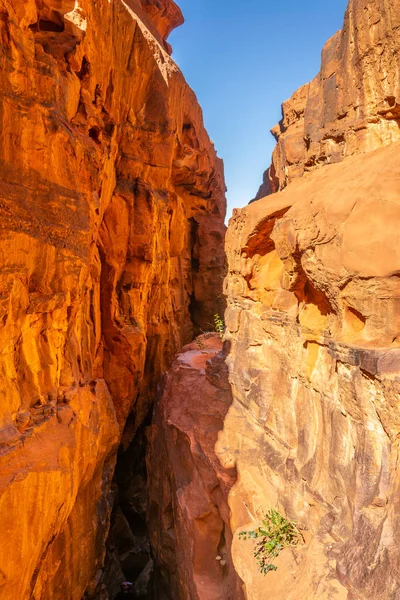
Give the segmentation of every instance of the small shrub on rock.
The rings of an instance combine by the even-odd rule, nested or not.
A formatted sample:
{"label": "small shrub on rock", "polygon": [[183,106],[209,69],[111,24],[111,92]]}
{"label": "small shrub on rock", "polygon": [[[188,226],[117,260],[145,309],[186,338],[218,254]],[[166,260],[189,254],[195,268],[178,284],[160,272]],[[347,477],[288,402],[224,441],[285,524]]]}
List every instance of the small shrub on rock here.
{"label": "small shrub on rock", "polygon": [[295,523],[288,520],[284,517],[276,509],[270,509],[265,515],[261,526],[254,530],[240,532],[238,537],[244,540],[249,539],[257,539],[254,551],[254,555],[256,559],[261,573],[266,574],[270,571],[276,571],[277,567],[273,562],[284,548],[296,546],[303,541],[303,537]]}
{"label": "small shrub on rock", "polygon": [[214,316],[214,326],[215,330],[219,335],[222,338],[224,334],[225,330],[225,325],[223,320],[220,315],[217,312]]}

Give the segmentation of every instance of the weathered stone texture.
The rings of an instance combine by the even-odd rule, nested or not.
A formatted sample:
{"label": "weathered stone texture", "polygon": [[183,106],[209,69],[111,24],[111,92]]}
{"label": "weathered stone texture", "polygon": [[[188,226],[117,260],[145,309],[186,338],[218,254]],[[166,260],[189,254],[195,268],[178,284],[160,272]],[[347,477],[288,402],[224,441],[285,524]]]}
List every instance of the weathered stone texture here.
{"label": "weathered stone texture", "polygon": [[[152,430],[149,464],[153,471],[150,519],[153,528],[152,543],[161,570],[176,598],[231,598],[220,589],[221,575],[212,560],[217,550],[213,517],[219,505],[209,489],[220,489],[230,511],[224,530],[234,534],[230,551],[234,569],[244,583],[244,595],[250,600],[376,600],[400,599],[399,519],[400,327],[400,253],[397,230],[400,221],[399,92],[400,5],[393,0],[350,0],[343,31],[332,38],[323,50],[321,73],[283,105],[283,122],[274,130],[278,143],[261,195],[278,192],[233,213],[226,240],[228,260],[225,349],[231,390],[226,393],[228,403],[222,414],[216,398],[221,383],[199,374],[193,362],[202,352],[191,345],[178,359],[169,373]],[[278,571],[262,575],[253,556],[254,540],[241,540],[238,533],[258,527],[269,508],[276,508],[298,526],[305,540],[299,547],[284,550],[277,560]],[[231,473],[230,485],[219,487],[222,473]],[[206,543],[203,538],[203,524],[211,533]],[[210,411],[220,422],[210,426]],[[204,567],[199,570],[198,547]]]}
{"label": "weathered stone texture", "polygon": [[175,600],[239,600],[243,598],[242,583],[232,564],[231,549],[230,511],[227,502],[229,491],[236,479],[235,467],[223,468],[215,454],[214,448],[232,400],[222,344],[218,334],[205,334],[181,350],[168,373],[149,435],[149,451],[147,457],[150,490],[148,518],[151,540],[158,576],[155,598]]}
{"label": "weathered stone texture", "polygon": [[[294,181],[283,191],[256,202],[235,214],[228,228],[227,245],[229,272],[226,283],[229,305],[226,313],[227,339],[231,345],[228,361],[233,400],[217,444],[217,455],[226,469],[236,466],[238,479],[228,495],[232,518],[234,566],[246,585],[247,598],[258,600],[270,597],[283,600],[360,599],[394,600],[400,596],[399,528],[398,511],[399,494],[400,304],[400,253],[397,234],[400,220],[400,183],[399,142],[390,146],[331,165]],[[305,544],[294,550],[285,550],[277,561],[278,571],[264,576],[258,573],[250,542],[238,540],[238,532],[258,525],[265,511],[272,507],[295,520],[305,536]]]}
{"label": "weathered stone texture", "polygon": [[207,327],[215,310],[214,296],[221,283],[225,205],[222,166],[203,127],[201,111],[194,96],[168,53],[167,34],[183,17],[173,1],[96,0],[0,0],[0,144],[0,451],[0,598],[80,600],[90,580],[89,595],[94,594],[102,558],[110,511],[108,489],[120,433],[130,410],[137,401],[136,428],[149,408],[152,383],[169,364],[175,351],[193,336],[193,327]]}
{"label": "weathered stone texture", "polygon": [[263,184],[257,195],[257,199],[282,189],[292,180],[315,168],[340,161],[350,155],[371,151],[400,139],[400,6],[397,0],[351,0],[345,15],[343,29],[330,39],[323,49],[321,69],[316,78],[295,92],[293,96],[282,105],[282,121],[271,130],[277,141],[270,168],[265,172]]}

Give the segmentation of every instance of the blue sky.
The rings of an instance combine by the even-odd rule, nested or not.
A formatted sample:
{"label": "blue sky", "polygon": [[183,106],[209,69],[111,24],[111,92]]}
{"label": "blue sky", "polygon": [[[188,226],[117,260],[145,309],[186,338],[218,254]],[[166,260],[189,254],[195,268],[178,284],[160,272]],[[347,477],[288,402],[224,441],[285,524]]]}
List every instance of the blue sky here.
{"label": "blue sky", "polygon": [[169,40],[173,47],[173,57],[196,93],[203,110],[206,127],[220,157],[224,159],[229,217],[233,207],[243,207],[256,194],[263,172],[269,164],[274,141],[269,131],[281,118],[280,106],[299,86],[313,78],[319,70],[321,50],[326,40],[342,27],[347,0],[212,0],[176,0],[185,15],[185,24],[171,33]]}

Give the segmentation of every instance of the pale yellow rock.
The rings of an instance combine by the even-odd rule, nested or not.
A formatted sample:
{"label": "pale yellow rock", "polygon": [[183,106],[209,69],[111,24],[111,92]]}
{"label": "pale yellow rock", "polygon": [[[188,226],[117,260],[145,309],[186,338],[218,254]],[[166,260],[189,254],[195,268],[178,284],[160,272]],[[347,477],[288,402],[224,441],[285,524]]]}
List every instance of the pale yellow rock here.
{"label": "pale yellow rock", "polygon": [[[399,594],[398,510],[399,484],[398,455],[398,425],[400,418],[399,308],[400,304],[398,224],[400,220],[400,183],[399,142],[387,147],[314,172],[290,184],[283,192],[264,198],[235,213],[229,225],[226,245],[230,269],[225,284],[228,296],[226,343],[229,347],[228,361],[233,399],[215,449],[222,464],[227,464],[227,456],[235,457],[237,480],[229,493],[233,539],[232,552],[234,566],[245,584],[247,598],[256,600],[272,597],[278,600],[325,600],[357,598],[390,600]],[[251,550],[252,541],[244,542],[238,538],[239,531],[257,528],[267,509],[276,507],[299,526],[306,542],[296,549],[283,551],[277,560],[278,571],[261,576]],[[278,297],[283,290],[292,295],[293,303],[278,306],[265,290]],[[281,261],[279,280],[276,270],[263,267]]]}

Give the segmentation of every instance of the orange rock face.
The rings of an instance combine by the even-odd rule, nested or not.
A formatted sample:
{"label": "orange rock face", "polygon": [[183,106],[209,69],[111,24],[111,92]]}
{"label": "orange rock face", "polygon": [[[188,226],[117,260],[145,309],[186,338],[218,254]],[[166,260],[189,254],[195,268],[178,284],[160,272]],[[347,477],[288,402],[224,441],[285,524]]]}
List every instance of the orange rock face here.
{"label": "orange rock face", "polygon": [[305,172],[329,164],[338,162],[351,155],[374,150],[400,139],[400,68],[398,54],[400,43],[400,7],[397,0],[377,0],[370,2],[363,0],[351,0],[345,15],[343,29],[330,39],[323,49],[321,70],[315,79],[301,88],[287,101],[282,104],[282,120],[272,131],[277,141],[271,166],[264,176],[264,182],[259,191],[257,198],[282,189],[291,181]]}
{"label": "orange rock face", "polygon": [[[283,121],[274,131],[278,141],[263,192],[284,190],[264,198],[235,213],[229,225],[226,245],[229,263],[226,291],[228,299],[226,340],[231,345],[227,360],[233,400],[215,448],[223,467],[237,469],[237,480],[229,492],[233,565],[245,584],[246,597],[252,600],[315,600],[392,599],[400,597],[399,525],[398,518],[399,489],[400,299],[398,225],[400,221],[399,104],[400,9],[398,2],[350,0],[343,31],[330,40],[323,51],[321,74],[283,105]],[[270,508],[275,508],[299,526],[305,541],[297,548],[283,550],[276,562],[279,571],[262,575],[252,554],[254,541],[239,539],[240,531],[257,528]]]}
{"label": "orange rock face", "polygon": [[[283,192],[265,198],[236,213],[228,229],[227,245],[229,260],[227,326],[231,349],[228,360],[233,401],[219,438],[217,454],[225,468],[236,466],[238,478],[230,493],[229,503],[232,513],[233,561],[251,600],[265,599],[265,593],[282,600],[339,598],[392,599],[399,594],[398,520],[396,516],[399,493],[398,438],[400,379],[400,285],[398,275],[400,267],[397,228],[400,218],[400,188],[399,143],[322,169],[291,183]],[[293,551],[285,550],[277,562],[279,570],[264,577],[257,570],[250,543],[238,540],[238,531],[259,525],[265,511],[275,507],[297,523],[304,535],[305,545]]]}
{"label": "orange rock face", "polygon": [[214,448],[232,400],[231,396],[222,344],[218,334],[207,334],[182,349],[167,375],[162,397],[159,401],[149,436],[149,450],[147,458],[150,487],[149,510],[150,539],[159,576],[155,597],[188,600],[240,600],[244,598],[241,581],[232,565],[231,550],[230,512],[227,502],[228,492],[236,480],[235,467],[223,468],[216,456]]}
{"label": "orange rock face", "polygon": [[0,415],[0,598],[80,600],[86,588],[88,597],[95,597],[110,514],[108,490],[121,431],[130,410],[135,406],[136,428],[149,409],[154,384],[180,346],[193,337],[193,328],[208,328],[215,310],[215,296],[221,285],[225,205],[222,166],[203,127],[201,111],[194,96],[168,53],[167,35],[183,18],[173,1],[73,0],[0,0],[0,116],[2,143],[0,150],[0,388],[1,392]]}

